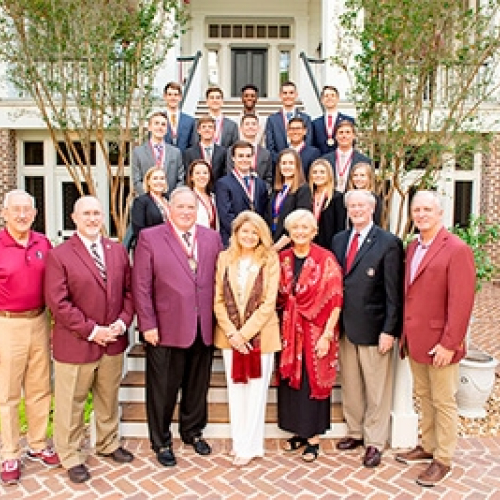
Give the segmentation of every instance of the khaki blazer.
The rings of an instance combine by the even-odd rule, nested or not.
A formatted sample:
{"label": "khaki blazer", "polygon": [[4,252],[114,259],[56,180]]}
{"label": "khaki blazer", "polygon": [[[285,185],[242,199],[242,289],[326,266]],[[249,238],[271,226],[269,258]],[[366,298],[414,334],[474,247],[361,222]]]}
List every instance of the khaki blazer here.
{"label": "khaki blazer", "polygon": [[[272,250],[267,257],[260,261],[253,264],[250,269],[245,289],[242,303],[238,303],[240,317],[243,317],[246,305],[255,280],[263,263],[264,263],[263,286],[264,293],[263,302],[242,327],[240,333],[247,341],[254,337],[257,333],[261,332],[261,353],[281,351],[281,344],[278,317],[276,311],[276,302],[279,280],[279,262],[278,255]],[[231,348],[226,334],[236,329],[229,319],[223,297],[223,281],[226,268],[229,268],[229,279],[230,285],[237,301],[238,279],[237,280],[238,262],[230,262],[229,250],[220,253],[217,264],[214,309],[217,321],[214,337],[214,343],[216,347],[223,349]]]}

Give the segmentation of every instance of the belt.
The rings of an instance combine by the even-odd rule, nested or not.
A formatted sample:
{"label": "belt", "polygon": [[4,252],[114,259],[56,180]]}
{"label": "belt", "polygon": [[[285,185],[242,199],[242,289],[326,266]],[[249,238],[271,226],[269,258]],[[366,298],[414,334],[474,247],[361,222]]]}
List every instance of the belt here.
{"label": "belt", "polygon": [[17,312],[5,311],[0,311],[0,317],[11,318],[34,318],[38,316],[44,312],[45,311],[45,307],[40,307],[35,309],[24,311]]}

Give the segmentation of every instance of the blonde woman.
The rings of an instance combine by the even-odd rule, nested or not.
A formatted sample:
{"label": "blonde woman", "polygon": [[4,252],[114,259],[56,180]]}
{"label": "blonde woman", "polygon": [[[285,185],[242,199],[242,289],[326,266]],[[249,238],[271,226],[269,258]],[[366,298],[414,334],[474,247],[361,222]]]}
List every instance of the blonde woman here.
{"label": "blonde woman", "polygon": [[213,344],[222,350],[227,382],[233,452],[234,456],[233,464],[240,467],[248,464],[253,458],[264,456],[264,426],[268,387],[273,369],[274,353],[281,349],[278,317],[276,311],[276,302],[279,278],[279,267],[278,256],[272,248],[272,239],[266,222],[256,212],[244,211],[233,221],[229,248],[221,253],[218,258],[214,307],[217,322]]}

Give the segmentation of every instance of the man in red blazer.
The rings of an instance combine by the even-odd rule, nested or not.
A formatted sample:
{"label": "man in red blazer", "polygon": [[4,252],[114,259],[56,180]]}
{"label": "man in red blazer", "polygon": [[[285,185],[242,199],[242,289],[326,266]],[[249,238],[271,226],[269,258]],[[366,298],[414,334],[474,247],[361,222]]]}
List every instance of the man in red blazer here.
{"label": "man in red blazer", "polygon": [[212,359],[214,282],[216,259],[222,247],[220,236],[217,232],[196,224],[197,198],[189,187],[177,187],[170,197],[170,219],[168,223],[141,230],[134,255],[133,282],[133,293],[139,328],[146,342],[146,407],[151,445],[160,464],[164,466],[173,466],[177,463],[172,447],[171,422],[180,389],[181,397],[179,405],[179,432],[184,443],[192,445],[197,454],[206,455],[211,454],[211,448],[201,435],[207,421],[207,396],[211,372]]}
{"label": "man in red blazer", "polygon": [[421,401],[422,423],[422,444],[410,451],[396,455],[397,460],[407,464],[429,462],[428,468],[418,476],[417,483],[423,486],[434,486],[451,474],[451,462],[456,445],[458,416],[455,396],[458,385],[458,363],[465,353],[464,341],[474,301],[476,275],[472,251],[464,242],[444,228],[441,221],[443,211],[437,193],[429,191],[420,191],[414,196],[411,207],[411,214],[414,224],[420,233],[418,238],[408,246],[406,264],[403,333],[401,342],[402,354],[408,353],[414,380],[415,392]]}
{"label": "man in red blazer", "polygon": [[122,375],[123,353],[128,344],[127,329],[133,319],[133,305],[131,293],[131,273],[127,253],[122,245],[102,237],[103,213],[101,203],[95,197],[85,196],[76,201],[72,216],[77,232],[67,241],[53,249],[48,255],[45,284],[45,298],[54,320],[53,339],[53,352],[55,372],[55,412],[54,441],[63,466],[67,469],[70,480],[75,483],[84,482],[90,478],[80,446],[84,433],[84,408],[88,393],[92,390],[97,433],[96,452],[119,463],[131,462],[134,455],[120,446],[118,431],[119,416],[118,409],[118,392]]}

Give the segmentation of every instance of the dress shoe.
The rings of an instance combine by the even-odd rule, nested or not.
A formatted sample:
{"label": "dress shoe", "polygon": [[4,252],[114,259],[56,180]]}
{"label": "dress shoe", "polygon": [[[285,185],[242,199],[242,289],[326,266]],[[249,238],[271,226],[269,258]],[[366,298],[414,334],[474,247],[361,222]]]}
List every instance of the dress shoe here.
{"label": "dress shoe", "polygon": [[176,459],[171,446],[167,446],[169,447],[164,447],[159,450],[156,455],[159,463],[164,466],[167,467],[175,466],[176,464]]}
{"label": "dress shoe", "polygon": [[395,455],[395,459],[400,462],[405,464],[424,463],[432,462],[433,456],[431,453],[426,453],[422,446],[418,445],[413,449],[407,452],[399,453]]}
{"label": "dress shoe", "polygon": [[197,454],[205,456],[210,454],[212,450],[211,449],[210,445],[202,438],[204,437],[196,437],[191,444],[192,444],[194,450]]}
{"label": "dress shoe", "polygon": [[134,460],[134,456],[132,453],[120,446],[113,452],[109,454],[102,454],[100,453],[99,455],[107,458],[111,458],[114,461],[118,463],[128,463]]}
{"label": "dress shoe", "polygon": [[362,446],[363,446],[363,439],[357,439],[350,437],[346,437],[342,439],[336,444],[336,448],[343,451],[356,449],[357,447]]}
{"label": "dress shoe", "polygon": [[243,467],[251,463],[253,457],[243,457],[235,456],[234,460],[233,461],[233,465],[237,467]]}
{"label": "dress shoe", "polygon": [[84,464],[79,464],[67,470],[68,475],[71,482],[79,484],[84,482],[90,479],[90,474],[87,468]]}
{"label": "dress shoe", "polygon": [[430,487],[434,486],[438,484],[451,474],[451,467],[447,466],[440,462],[434,459],[426,470],[419,475],[416,481],[420,486]]}
{"label": "dress shoe", "polygon": [[372,446],[368,446],[365,453],[363,460],[363,465],[366,467],[376,467],[380,464],[381,460],[381,453],[378,448]]}

